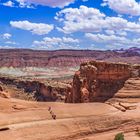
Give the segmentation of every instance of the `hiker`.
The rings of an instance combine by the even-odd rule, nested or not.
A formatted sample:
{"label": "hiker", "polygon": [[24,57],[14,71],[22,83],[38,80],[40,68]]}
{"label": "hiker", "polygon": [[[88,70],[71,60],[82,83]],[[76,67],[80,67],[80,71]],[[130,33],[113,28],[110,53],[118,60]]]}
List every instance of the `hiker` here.
{"label": "hiker", "polygon": [[55,121],[56,117],[56,116],[51,109],[51,107],[48,107],[48,111],[49,111],[52,117],[52,119],[54,119]]}
{"label": "hiker", "polygon": [[49,106],[48,111],[51,111],[51,107],[50,108]]}
{"label": "hiker", "polygon": [[56,119],[56,115],[54,114],[52,114],[52,117],[55,121]]}

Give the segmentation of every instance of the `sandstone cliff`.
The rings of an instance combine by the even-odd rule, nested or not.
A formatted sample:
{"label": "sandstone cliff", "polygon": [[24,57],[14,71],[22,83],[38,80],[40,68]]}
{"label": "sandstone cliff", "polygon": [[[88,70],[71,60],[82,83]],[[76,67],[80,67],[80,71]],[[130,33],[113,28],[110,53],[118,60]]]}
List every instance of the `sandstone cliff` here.
{"label": "sandstone cliff", "polygon": [[138,65],[132,66],[127,64],[119,63],[114,63],[100,62],[93,61],[86,63],[82,63],[80,66],[80,70],[75,73],[73,80],[73,85],[71,93],[69,93],[66,99],[66,102],[77,103],[86,102],[101,101],[105,101],[109,99],[110,98],[114,97],[117,92],[122,88],[127,80],[131,77],[139,77],[140,75],[139,70],[140,72],[140,66]]}

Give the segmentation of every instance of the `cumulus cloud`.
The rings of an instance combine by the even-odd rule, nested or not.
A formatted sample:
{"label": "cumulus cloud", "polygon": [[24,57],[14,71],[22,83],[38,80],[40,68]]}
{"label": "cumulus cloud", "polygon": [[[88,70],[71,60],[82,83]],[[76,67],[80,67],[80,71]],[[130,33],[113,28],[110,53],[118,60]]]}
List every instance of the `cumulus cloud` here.
{"label": "cumulus cloud", "polygon": [[79,42],[79,40],[77,39],[72,38],[68,37],[61,37],[63,38],[57,37],[51,37],[53,38],[49,37],[44,37],[42,41],[35,41],[33,42],[33,46],[37,48],[49,48],[53,49],[60,48],[58,49],[63,48],[70,48],[72,43],[74,45],[75,45],[76,47]]}
{"label": "cumulus cloud", "polygon": [[116,33],[112,30],[105,30],[106,34],[110,35],[114,35]]}
{"label": "cumulus cloud", "polygon": [[13,41],[6,41],[5,44],[17,45],[19,43],[17,43]]}
{"label": "cumulus cloud", "polygon": [[17,48],[15,46],[5,45],[1,46],[0,44],[0,49],[10,49]]}
{"label": "cumulus cloud", "polygon": [[[13,7],[28,8],[33,8],[38,5],[47,6],[55,8],[58,7],[58,8],[62,8],[71,4],[75,2],[77,0],[10,0],[4,3],[2,4],[9,7]],[[89,0],[82,0],[80,1],[86,2]]]}
{"label": "cumulus cloud", "polygon": [[129,40],[128,39],[124,37],[120,37],[115,35],[112,35],[98,34],[86,33],[85,36],[96,42],[101,43],[118,43],[129,42]]}
{"label": "cumulus cloud", "polygon": [[5,39],[9,39],[13,36],[11,35],[12,34],[6,33],[2,35],[2,38]]}
{"label": "cumulus cloud", "polygon": [[13,2],[12,1],[8,1],[2,4],[5,6],[10,7],[14,7],[15,6]]}
{"label": "cumulus cloud", "polygon": [[102,45],[100,44],[105,45],[103,46],[107,48],[111,47],[112,49],[115,48],[124,48],[122,47],[128,48],[133,47],[140,46],[140,39],[138,38],[132,38],[130,39],[124,36],[110,35],[100,34],[86,33],[85,36],[89,39],[95,43],[96,41],[96,43]]}
{"label": "cumulus cloud", "polygon": [[83,2],[87,2],[89,0],[82,0]]}
{"label": "cumulus cloud", "polygon": [[101,13],[98,9],[86,7],[87,6],[80,6],[80,8],[67,8],[63,10],[62,10],[56,15],[55,19],[62,23],[63,23],[62,27],[58,27],[57,29],[66,33],[71,33],[80,31],[81,32],[100,32],[104,30],[112,30],[113,32],[118,30],[123,31],[135,32],[140,33],[140,25],[139,23],[131,22],[121,17],[111,17],[107,16],[103,13]]}
{"label": "cumulus cloud", "polygon": [[27,6],[31,5],[32,4],[36,5],[40,5],[52,7],[57,7],[62,8],[69,5],[70,4],[75,2],[75,0],[16,0],[19,4],[19,5],[24,7]]}
{"label": "cumulus cloud", "polygon": [[127,32],[125,31],[118,31],[120,30],[116,31],[116,34],[120,36],[127,36]]}
{"label": "cumulus cloud", "polygon": [[92,31],[97,32],[101,30],[101,28],[104,24],[103,19],[105,16],[103,13],[99,13],[101,12],[97,9],[91,8],[89,8],[85,6],[80,6],[79,10],[78,8],[67,8],[59,12],[55,18],[57,20],[61,22],[63,22],[64,26],[61,30],[65,32],[66,33],[70,33],[79,31],[83,31],[87,32],[88,31]]}
{"label": "cumulus cloud", "polygon": [[20,29],[29,31],[33,33],[33,34],[42,35],[48,34],[48,33],[54,29],[54,26],[52,25],[50,25],[42,23],[32,23],[28,21],[11,21],[10,23],[12,27],[14,27]]}
{"label": "cumulus cloud", "polygon": [[108,4],[109,8],[110,8],[118,13],[123,14],[125,14],[135,16],[139,16],[140,14],[140,3],[138,2],[135,1],[137,0],[103,0],[104,2],[103,1],[102,6],[107,6]]}

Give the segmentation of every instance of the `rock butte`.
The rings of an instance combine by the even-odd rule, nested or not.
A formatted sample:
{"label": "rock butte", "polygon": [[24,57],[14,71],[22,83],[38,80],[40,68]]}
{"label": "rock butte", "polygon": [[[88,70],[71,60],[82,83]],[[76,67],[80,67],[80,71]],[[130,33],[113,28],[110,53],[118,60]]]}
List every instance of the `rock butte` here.
{"label": "rock butte", "polygon": [[[133,85],[132,80],[136,81],[135,80],[139,82],[140,74],[140,65],[130,65],[123,63],[112,63],[102,62],[92,61],[85,63],[81,63],[79,71],[76,72],[73,79],[73,84],[72,88],[67,95],[66,100],[67,103],[82,103],[98,101],[100,102],[105,101],[116,96],[116,97],[126,97],[130,97],[128,96],[122,92],[122,96],[121,95],[121,90],[117,95],[117,92],[125,86],[128,85],[128,79],[130,83],[130,78],[134,78],[132,79],[131,80],[130,88],[131,88],[138,94],[133,94],[133,90],[131,94],[128,94],[133,98],[139,98],[140,96],[140,83],[137,83],[135,89],[131,86],[131,84]],[[128,91],[131,91],[128,86]],[[135,78],[139,78],[137,79],[133,79]]]}

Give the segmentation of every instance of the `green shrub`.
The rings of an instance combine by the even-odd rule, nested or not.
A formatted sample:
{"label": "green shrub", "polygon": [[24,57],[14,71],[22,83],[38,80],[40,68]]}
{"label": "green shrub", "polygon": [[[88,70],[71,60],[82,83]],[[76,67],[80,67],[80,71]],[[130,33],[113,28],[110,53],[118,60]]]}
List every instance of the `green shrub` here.
{"label": "green shrub", "polygon": [[119,133],[116,135],[114,140],[124,140],[124,136],[123,133]]}

